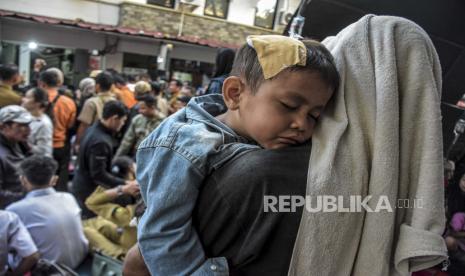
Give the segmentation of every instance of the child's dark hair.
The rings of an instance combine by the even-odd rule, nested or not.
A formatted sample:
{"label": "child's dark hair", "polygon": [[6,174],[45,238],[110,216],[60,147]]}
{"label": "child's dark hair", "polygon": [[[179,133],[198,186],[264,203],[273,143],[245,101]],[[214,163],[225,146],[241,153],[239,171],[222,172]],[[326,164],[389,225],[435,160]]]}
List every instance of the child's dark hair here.
{"label": "child's dark hair", "polygon": [[[308,39],[306,40],[302,40],[307,49],[307,58],[305,66],[295,65],[284,70],[297,71],[308,70],[318,72],[323,80],[335,91],[338,89],[340,80],[339,74],[336,68],[333,57],[329,51],[325,46],[317,41]],[[251,89],[254,94],[257,91],[261,84],[265,81],[263,72],[255,50],[247,44],[244,44],[238,51],[235,58],[232,70],[230,75],[240,77],[245,79],[246,83]]]}
{"label": "child's dark hair", "polygon": [[24,176],[32,185],[41,187],[46,186],[49,184],[58,166],[56,161],[52,158],[47,156],[39,155],[34,155],[25,159],[20,163],[19,168],[20,174]]}
{"label": "child's dark hair", "polygon": [[127,156],[119,156],[113,160],[111,170],[112,174],[121,178],[126,178],[129,172],[132,168],[134,164],[134,160]]}

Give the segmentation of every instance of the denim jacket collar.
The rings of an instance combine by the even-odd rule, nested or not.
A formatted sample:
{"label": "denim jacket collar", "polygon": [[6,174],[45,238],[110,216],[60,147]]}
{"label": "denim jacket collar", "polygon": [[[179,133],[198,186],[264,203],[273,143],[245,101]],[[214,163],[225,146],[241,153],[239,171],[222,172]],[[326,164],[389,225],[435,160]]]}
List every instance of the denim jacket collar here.
{"label": "denim jacket collar", "polygon": [[222,95],[218,94],[209,94],[211,95],[206,95],[192,98],[189,102],[186,107],[186,115],[187,119],[189,119],[202,122],[229,134],[238,137],[243,143],[254,144],[254,143],[246,138],[239,135],[232,129],[228,126],[217,119],[215,117],[226,112],[227,108],[224,102]]}

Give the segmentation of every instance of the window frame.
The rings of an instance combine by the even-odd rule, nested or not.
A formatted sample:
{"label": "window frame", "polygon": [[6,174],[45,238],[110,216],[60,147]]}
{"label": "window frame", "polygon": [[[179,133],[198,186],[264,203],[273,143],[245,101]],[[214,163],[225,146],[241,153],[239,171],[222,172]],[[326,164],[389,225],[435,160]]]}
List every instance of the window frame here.
{"label": "window frame", "polygon": [[254,26],[257,27],[273,30],[274,30],[276,18],[278,10],[279,4],[279,0],[276,0],[275,6],[274,8],[274,12],[272,18],[272,22],[271,27],[261,26],[257,25],[257,17],[256,15],[258,10],[256,6],[255,8],[254,17]]}
{"label": "window frame", "polygon": [[155,3],[150,3],[150,1],[157,1],[155,0],[146,0],[146,4],[149,5],[153,5],[155,6],[167,8],[174,9],[176,2],[176,0],[168,0],[171,2],[171,6],[168,6]]}
{"label": "window frame", "polygon": [[[203,11],[203,15],[205,16],[217,18],[224,19],[226,20],[228,16],[230,1],[231,0],[220,0],[226,2],[226,7],[224,11],[224,17],[222,17],[220,16],[207,14],[206,12],[207,2],[210,0],[205,0],[205,3]],[[214,1],[216,0],[212,0],[210,1]]]}

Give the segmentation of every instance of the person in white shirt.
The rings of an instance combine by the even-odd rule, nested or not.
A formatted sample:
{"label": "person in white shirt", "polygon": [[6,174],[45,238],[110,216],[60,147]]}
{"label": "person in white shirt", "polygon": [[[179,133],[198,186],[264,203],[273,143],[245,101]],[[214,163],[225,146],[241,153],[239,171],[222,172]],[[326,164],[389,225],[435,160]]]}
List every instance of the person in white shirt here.
{"label": "person in white shirt", "polygon": [[[29,233],[21,221],[16,214],[8,211],[0,210],[0,275],[22,275],[29,271],[37,262],[39,258],[39,253]],[[12,264],[9,260],[17,263],[17,265]]]}
{"label": "person in white shirt", "polygon": [[88,240],[85,238],[81,221],[81,211],[75,198],[70,193],[62,192],[56,192],[54,188],[57,178],[54,174],[58,164],[50,157],[42,155],[34,155],[25,159],[19,166],[21,183],[26,191],[28,192],[25,198],[12,204],[7,206],[7,210],[16,213],[20,218],[30,233],[43,259],[62,264],[74,269],[84,260],[88,252]]}
{"label": "person in white shirt", "polygon": [[52,150],[53,124],[49,115],[45,114],[46,110],[51,110],[50,105],[54,104],[48,102],[48,93],[44,90],[40,88],[33,88],[28,90],[22,100],[22,106],[32,114],[34,120],[29,124],[31,131],[28,140],[31,150],[33,154],[40,154],[50,156],[52,156]]}

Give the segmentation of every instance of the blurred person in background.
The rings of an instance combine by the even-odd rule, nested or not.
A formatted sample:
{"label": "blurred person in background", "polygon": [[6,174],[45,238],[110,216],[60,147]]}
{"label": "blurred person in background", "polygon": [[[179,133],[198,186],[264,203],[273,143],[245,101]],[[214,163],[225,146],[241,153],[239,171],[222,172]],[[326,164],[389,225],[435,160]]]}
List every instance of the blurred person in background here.
{"label": "blurred person in background", "polygon": [[[122,197],[131,197],[135,203],[137,198],[141,199],[139,185],[135,182],[128,182],[127,184],[109,189],[98,186],[95,190],[87,199],[85,203],[88,208],[98,215],[98,217],[91,218],[83,221],[84,231],[90,243],[92,249],[100,251],[109,256],[119,259],[123,259],[128,250],[137,242],[137,232],[136,225],[131,222],[136,214],[136,204],[120,205],[117,200]],[[135,163],[130,157],[118,157],[113,161],[112,170],[116,176],[129,180],[135,180]]]}
{"label": "blurred person in background", "polygon": [[191,98],[191,97],[186,95],[182,95],[178,97],[176,102],[174,106],[174,112],[175,112],[183,108],[187,105]]}
{"label": "blurred person in background", "polygon": [[76,134],[76,138],[74,148],[74,152],[79,152],[79,148],[81,140],[87,128],[96,122],[101,118],[104,106],[108,102],[117,100],[111,90],[114,83],[114,80],[111,74],[107,72],[101,72],[96,76],[95,81],[95,87],[96,95],[93,96],[85,101],[77,119],[79,123],[79,126]]}
{"label": "blurred person in background", "polygon": [[162,90],[160,84],[157,82],[153,81],[150,83],[152,94],[157,100],[157,106],[159,110],[165,117],[168,116],[168,111],[169,105],[167,100],[163,97],[161,92]]}
{"label": "blurred person in background", "polygon": [[[16,214],[8,211],[0,210],[0,275],[12,276],[15,275],[24,275],[32,269],[39,259],[39,253],[27,229]],[[8,260],[17,260],[12,263]]]}
{"label": "blurred person in background", "polygon": [[224,80],[228,77],[231,71],[235,56],[235,53],[232,49],[226,48],[219,49],[216,57],[215,68],[215,72],[206,90],[205,94],[222,94],[222,88]]}
{"label": "blurred person in background", "polygon": [[79,115],[86,100],[90,98],[95,95],[95,88],[96,82],[95,84],[95,79],[89,77],[81,80],[79,84],[79,89],[75,91],[76,95],[76,100],[78,108],[78,112],[77,112]]}
{"label": "blurred person in background", "polygon": [[17,66],[13,64],[9,64],[5,65],[0,65],[0,108],[10,105],[21,105],[21,97],[18,93],[13,90],[13,86],[14,86],[20,83],[21,79]]}
{"label": "blurred person in background", "polygon": [[130,109],[134,106],[137,102],[134,96],[134,94],[127,86],[126,80],[120,75],[116,73],[113,76],[115,81],[114,82],[114,86],[112,90],[112,92],[117,96],[115,97],[123,103],[124,103],[127,108]]}
{"label": "blurred person in background", "polygon": [[180,95],[191,97],[195,96],[194,95],[194,88],[190,86],[183,86],[183,87],[180,92]]}
{"label": "blurred person in background", "polygon": [[134,88],[136,83],[137,82],[135,77],[132,75],[127,75],[127,87],[133,92],[134,92]]}
{"label": "blurred person in background", "polygon": [[39,87],[47,91],[49,101],[53,114],[52,122],[54,127],[53,132],[53,157],[58,163],[58,169],[57,173],[59,177],[56,189],[60,191],[68,191],[67,185],[69,178],[68,169],[68,165],[70,158],[70,151],[69,142],[70,130],[74,127],[77,109],[73,100],[65,96],[60,95],[57,88],[62,80],[57,70],[46,70],[40,74]]}
{"label": "blurred person in background", "polygon": [[[37,87],[27,91],[22,101],[22,106],[32,115],[33,119],[29,125],[31,131],[28,140],[29,145],[33,154],[46,155],[52,157],[53,153],[53,145],[52,141],[53,137],[53,123],[49,116],[53,116],[53,114],[49,108],[48,95],[46,91]],[[47,110],[52,114],[44,114]]]}
{"label": "blurred person in background", "polygon": [[30,149],[27,144],[27,140],[30,133],[29,124],[33,119],[29,112],[21,106],[13,105],[0,108],[0,209],[4,209],[10,203],[18,200],[23,197],[22,188],[17,168],[23,159],[30,155]]}
{"label": "blurred person in background", "polygon": [[169,85],[167,91],[167,98],[169,105],[169,114],[171,114],[175,112],[175,105],[178,97],[179,97],[181,90],[182,86],[183,86],[181,81],[172,79]]}
{"label": "blurred person in background", "polygon": [[58,178],[54,175],[57,168],[57,164],[51,157],[34,155],[21,162],[19,167],[22,186],[27,193],[25,198],[8,206],[6,210],[16,213],[29,231],[42,258],[59,264],[63,264],[73,269],[77,267],[84,259],[88,252],[88,242],[84,235],[80,217],[81,211],[75,199],[70,193],[64,192],[58,192],[53,188]]}
{"label": "blurred person in background", "polygon": [[31,79],[31,86],[34,87],[38,86],[38,82],[40,78],[40,73],[44,70],[47,65],[46,61],[44,59],[38,58],[34,60],[34,62],[33,71]]}
{"label": "blurred person in background", "polygon": [[139,97],[139,106],[138,110],[139,114],[133,118],[129,126],[117,151],[115,156],[119,156],[126,155],[134,157],[138,146],[161,122],[165,117],[157,108],[157,102],[156,98],[149,94]]}
{"label": "blurred person in background", "polygon": [[76,197],[83,211],[82,215],[84,219],[93,217],[96,215],[86,207],[84,203],[88,196],[95,190],[98,185],[102,186],[106,188],[111,188],[127,184],[130,182],[113,174],[111,170],[111,166],[117,144],[115,136],[122,128],[127,118],[127,109],[120,101],[109,101],[103,106],[102,118],[95,123],[87,130],[82,139],[78,157],[78,163],[73,180],[72,189],[73,193]]}

